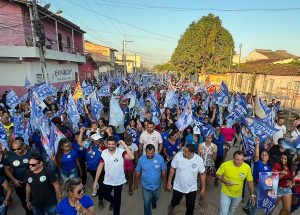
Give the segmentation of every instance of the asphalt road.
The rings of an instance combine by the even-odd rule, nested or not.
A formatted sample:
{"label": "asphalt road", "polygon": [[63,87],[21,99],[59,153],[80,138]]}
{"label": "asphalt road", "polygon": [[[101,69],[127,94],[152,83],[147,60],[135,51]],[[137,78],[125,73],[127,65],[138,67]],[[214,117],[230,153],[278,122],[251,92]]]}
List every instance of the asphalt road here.
{"label": "asphalt road", "polygon": [[[213,181],[207,189],[205,198],[201,206],[198,205],[198,199],[197,197],[194,214],[199,215],[215,215],[219,214],[220,197],[220,193],[221,183],[218,187],[214,187]],[[143,215],[143,199],[140,185],[137,190],[134,190],[134,194],[131,196],[128,195],[128,186],[126,183],[123,187],[122,196],[121,215]],[[153,215],[167,215],[168,205],[170,204],[172,193],[166,191],[162,191],[155,210],[153,210]],[[19,201],[18,197],[14,194],[13,197],[14,200],[9,209],[8,214],[17,215],[25,214],[25,213]],[[104,201],[104,208],[100,209],[98,206],[97,198],[94,198],[94,201],[96,210],[96,214],[107,215],[113,214],[108,210],[109,204],[108,202]],[[181,204],[174,209],[174,215],[185,215],[185,198],[183,198]],[[91,196],[92,190],[91,192],[92,183],[91,178],[88,174],[87,191],[85,192]],[[248,198],[246,196],[245,203],[240,204],[235,213],[236,215],[240,215],[245,214],[242,209]],[[233,147],[228,154],[228,158],[231,158],[233,153],[235,149]],[[279,209],[282,207],[279,204],[273,214],[279,214]],[[298,210],[295,214],[300,213]],[[258,214],[263,214],[262,212]],[[245,195],[248,196],[248,194]]]}

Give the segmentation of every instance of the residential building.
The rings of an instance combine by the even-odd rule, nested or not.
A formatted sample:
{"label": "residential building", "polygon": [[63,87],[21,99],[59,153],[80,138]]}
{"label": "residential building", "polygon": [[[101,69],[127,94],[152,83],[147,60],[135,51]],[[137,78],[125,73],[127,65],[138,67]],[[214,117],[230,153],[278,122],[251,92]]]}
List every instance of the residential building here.
{"label": "residential building", "polygon": [[256,61],[264,61],[281,62],[288,62],[286,63],[293,61],[293,60],[298,58],[298,57],[294,55],[289,53],[285,50],[278,50],[274,51],[266,49],[255,49],[255,50],[251,52],[248,56],[241,61],[241,63],[251,62]]}
{"label": "residential building", "polygon": [[0,93],[12,87],[19,95],[27,91],[24,87],[24,81],[26,76],[32,84],[38,84],[44,81],[40,60],[40,56],[44,56],[39,51],[37,45],[40,41],[43,46],[43,51],[45,58],[45,73],[49,82],[58,87],[67,82],[73,85],[78,77],[79,70],[78,66],[86,61],[83,52],[83,44],[84,32],[80,27],[59,15],[51,12],[49,10],[38,5],[37,7],[39,20],[35,25],[32,20],[33,13],[31,1],[21,0],[0,0],[0,15],[1,19],[0,34],[0,77]]}
{"label": "residential building", "polygon": [[[127,72],[130,73],[134,72],[136,70],[140,70],[138,69],[142,68],[142,57],[139,55],[136,54],[132,55],[126,55],[126,62]],[[117,57],[117,64],[122,65],[123,65],[123,61],[122,54],[118,54]]]}
{"label": "residential building", "polygon": [[105,73],[109,73],[112,74],[115,72],[116,68],[116,61],[115,52],[117,52],[117,50],[113,48],[98,44],[92,42],[85,39],[84,44],[84,52],[87,58],[87,63],[80,66],[80,77],[83,79],[90,79],[94,77],[98,78],[101,74]]}

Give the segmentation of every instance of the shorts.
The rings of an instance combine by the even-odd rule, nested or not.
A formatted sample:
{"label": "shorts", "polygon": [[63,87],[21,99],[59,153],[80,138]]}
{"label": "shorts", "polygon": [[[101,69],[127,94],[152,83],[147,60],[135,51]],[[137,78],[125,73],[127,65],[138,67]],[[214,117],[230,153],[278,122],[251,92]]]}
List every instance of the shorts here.
{"label": "shorts", "polygon": [[287,195],[292,194],[292,191],[290,187],[286,188],[284,188],[278,187],[277,192],[277,196],[279,197]]}
{"label": "shorts", "polygon": [[216,172],[216,170],[214,166],[205,166],[205,168],[206,174],[210,175],[215,176]]}
{"label": "shorts", "polygon": [[134,162],[133,160],[125,160],[124,158],[124,170],[127,171],[134,171],[135,167]]}
{"label": "shorts", "polygon": [[224,149],[228,149],[229,150],[232,146],[232,141],[225,141],[224,144]]}

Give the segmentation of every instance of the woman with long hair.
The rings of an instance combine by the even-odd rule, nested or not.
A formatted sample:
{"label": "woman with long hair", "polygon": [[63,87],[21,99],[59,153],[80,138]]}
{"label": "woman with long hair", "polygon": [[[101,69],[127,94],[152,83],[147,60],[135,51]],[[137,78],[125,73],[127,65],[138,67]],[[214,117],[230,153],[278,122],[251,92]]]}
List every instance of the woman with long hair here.
{"label": "woman with long hair", "polygon": [[163,150],[163,154],[166,160],[167,164],[167,174],[168,174],[170,169],[172,160],[176,154],[181,148],[182,147],[181,142],[179,139],[179,137],[178,130],[172,130],[169,135],[168,138],[168,139],[164,144]]}
{"label": "woman with long hair", "polygon": [[[268,151],[264,149],[265,150],[260,150],[260,144],[259,139],[256,139],[255,153],[254,156],[253,176],[255,188],[256,197],[257,196],[259,191],[258,192],[259,173],[262,172],[272,172],[272,168],[270,164],[270,155]],[[249,199],[246,205],[243,209],[247,214],[249,213],[252,215],[256,215],[257,213],[257,205],[253,206],[251,204],[250,199]]]}
{"label": "woman with long hair", "polygon": [[289,214],[291,210],[292,198],[292,192],[291,188],[294,184],[293,179],[293,174],[291,168],[291,162],[287,155],[285,153],[281,155],[281,160],[279,163],[275,163],[272,168],[272,172],[279,172],[279,180],[277,194],[277,205],[281,200],[282,204],[282,208],[279,215],[284,214]]}
{"label": "woman with long hair", "polygon": [[67,179],[64,186],[64,190],[67,192],[67,196],[60,201],[57,206],[56,210],[56,214],[61,215],[76,215],[80,214],[89,215],[94,215],[96,214],[93,201],[89,196],[84,194],[85,190],[85,188],[82,184],[81,179]]}
{"label": "woman with long hair", "polygon": [[79,174],[78,173],[78,169],[81,176],[82,175],[79,160],[76,152],[73,148],[72,150],[72,145],[67,138],[62,138],[59,142],[58,148],[55,157],[54,161],[60,172],[61,179],[65,181],[68,178],[78,178]]}

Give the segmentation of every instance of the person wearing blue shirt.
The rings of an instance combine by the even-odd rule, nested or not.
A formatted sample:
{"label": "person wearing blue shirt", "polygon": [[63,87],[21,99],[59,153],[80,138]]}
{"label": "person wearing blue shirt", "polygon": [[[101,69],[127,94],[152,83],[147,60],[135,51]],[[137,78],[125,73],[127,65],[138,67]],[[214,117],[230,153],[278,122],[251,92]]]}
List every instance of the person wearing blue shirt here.
{"label": "person wearing blue shirt", "polygon": [[[220,127],[216,127],[217,132],[216,133],[213,137],[213,141],[212,142],[217,145],[217,157],[215,161],[215,169],[218,170],[223,161],[224,153],[224,143],[225,141],[224,134],[221,134],[220,131]],[[218,184],[219,186],[218,179],[216,176],[214,183],[214,184],[217,188]]]}
{"label": "person wearing blue shirt", "polygon": [[76,151],[78,159],[79,159],[79,163],[82,171],[82,177],[81,175],[82,182],[85,187],[87,179],[86,166],[86,151],[84,147],[79,145],[78,142],[79,133],[78,131],[75,135],[74,140],[72,144],[72,148]]}
{"label": "person wearing blue shirt", "polygon": [[72,150],[72,145],[68,140],[67,138],[62,138],[59,142],[58,148],[55,157],[55,163],[60,171],[60,175],[63,180],[65,180],[68,178],[77,178],[78,176],[78,168],[81,176],[82,175],[79,160],[77,156],[78,156],[75,150],[73,148]]}
{"label": "person wearing blue shirt", "polygon": [[186,136],[185,141],[185,145],[189,144],[193,144],[195,148],[195,153],[199,152],[198,151],[198,148],[199,144],[203,142],[203,137],[200,133],[200,129],[195,126],[193,129],[193,134],[190,134]]}
{"label": "person wearing blue shirt", "polygon": [[147,153],[139,158],[137,166],[135,170],[135,177],[134,186],[136,190],[141,176],[142,174],[142,190],[144,202],[144,215],[152,215],[151,206],[154,210],[156,207],[156,203],[159,197],[161,190],[161,176],[163,179],[163,189],[166,190],[166,184],[167,176],[166,171],[167,167],[162,156],[158,154],[155,154],[155,148],[153,144],[147,144],[145,151]]}
{"label": "person wearing blue shirt", "polygon": [[75,215],[79,214],[92,215],[96,215],[96,214],[93,201],[88,195],[84,195],[85,188],[82,184],[80,179],[67,179],[64,189],[65,189],[67,193],[67,197],[66,197],[59,202],[56,209],[56,214],[59,215]]}
{"label": "person wearing blue shirt", "polygon": [[[94,132],[90,132],[90,138],[84,141],[83,140],[83,135],[86,129],[86,128],[81,127],[78,139],[78,144],[86,149],[85,151],[86,153],[86,162],[87,170],[91,175],[93,179],[94,180],[95,180],[96,172],[101,159],[102,152],[105,148],[106,149],[103,143],[103,140],[101,140],[102,136],[101,137],[100,133]],[[100,208],[104,208],[103,199],[103,189],[104,171],[102,171],[100,176],[98,180],[98,190],[92,195],[98,195],[98,200],[99,200],[98,204]]]}

